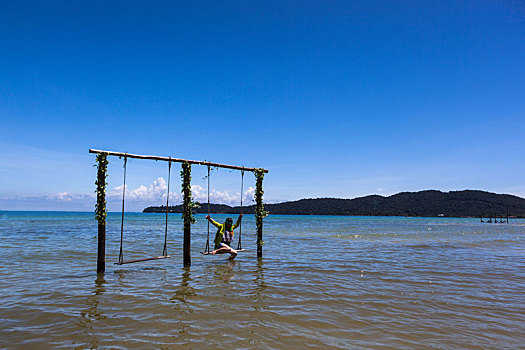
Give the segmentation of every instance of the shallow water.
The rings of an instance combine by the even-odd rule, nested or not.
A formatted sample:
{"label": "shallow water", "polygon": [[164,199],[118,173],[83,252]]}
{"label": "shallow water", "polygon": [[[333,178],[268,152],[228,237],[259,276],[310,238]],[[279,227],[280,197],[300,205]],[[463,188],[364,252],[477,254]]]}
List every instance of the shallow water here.
{"label": "shallow water", "polygon": [[[243,227],[243,247],[247,249],[232,263],[225,260],[226,256],[206,257],[198,253],[205,247],[206,225],[201,215],[192,230],[192,267],[182,268],[182,225],[179,213],[170,215],[168,250],[172,259],[117,266],[120,235],[120,214],[112,213],[108,216],[107,267],[105,275],[96,276],[96,223],[91,213],[23,212],[0,212],[0,348],[79,348],[241,348],[256,349],[297,348],[350,348],[383,349],[414,348],[517,349],[525,345],[525,220],[515,220],[508,224],[483,224],[474,219],[366,217],[270,216],[264,222],[264,259],[256,259],[254,217],[246,215]],[[128,213],[126,217],[124,244],[125,259],[159,255],[162,251],[165,217],[160,214]]]}

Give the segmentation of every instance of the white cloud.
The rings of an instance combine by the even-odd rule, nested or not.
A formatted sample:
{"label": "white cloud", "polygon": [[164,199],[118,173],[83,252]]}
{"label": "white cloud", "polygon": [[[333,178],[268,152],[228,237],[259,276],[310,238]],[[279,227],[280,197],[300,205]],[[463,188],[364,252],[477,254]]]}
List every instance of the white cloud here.
{"label": "white cloud", "polygon": [[[147,187],[143,185],[131,190],[126,184],[125,200],[132,202],[147,202],[154,203],[162,200],[166,200],[167,192],[167,184],[165,178],[160,177]],[[122,198],[123,185],[121,185],[112,189],[108,194],[109,199],[113,200],[117,200]],[[170,201],[180,201],[181,197],[179,193],[170,189]]]}
{"label": "white cloud", "polygon": [[95,194],[84,193],[58,192],[60,193],[48,194],[40,194],[18,195],[0,195],[0,200],[13,200],[34,201],[38,201],[42,200],[64,202],[69,202],[79,200],[90,200],[95,198]]}
{"label": "white cloud", "polygon": [[[96,196],[95,192],[87,193],[76,193],[63,191],[58,193],[44,194],[16,195],[0,195],[0,209],[4,208],[14,210],[92,210],[95,204]],[[145,205],[157,205],[164,204],[166,199],[167,185],[165,178],[159,177],[148,186],[141,185],[131,190],[126,184],[126,210],[142,210]],[[235,206],[240,204],[240,192],[226,190],[222,191],[210,189],[210,202],[217,204],[225,204]],[[108,210],[120,210],[120,202],[122,199],[122,193],[123,185],[110,189],[107,193],[106,199],[108,203]],[[192,193],[194,200],[203,203],[207,203],[207,188],[199,185],[192,185]],[[250,186],[244,191],[243,198],[243,205],[253,205],[255,188]],[[170,205],[180,204],[183,199],[178,187],[170,190]]]}
{"label": "white cloud", "polygon": [[[218,191],[214,189],[210,189],[210,202],[213,203],[229,204],[229,205],[237,203],[239,200],[239,193],[232,193],[228,190],[222,191]],[[208,197],[207,189],[199,185],[191,185],[193,200],[203,203],[207,203]]]}
{"label": "white cloud", "polygon": [[246,205],[251,205],[255,200],[254,201],[255,188],[250,186],[247,190],[244,191],[243,202],[243,204],[246,203]]}
{"label": "white cloud", "polygon": [[94,206],[95,200],[95,194],[85,193],[58,192],[60,193],[48,194],[7,195],[0,195],[0,209],[4,210],[55,210],[78,211],[91,211]]}
{"label": "white cloud", "polygon": [[[210,202],[215,204],[240,205],[240,193],[227,190],[222,191],[218,191],[214,189],[210,189]],[[194,200],[203,203],[207,203],[207,188],[199,185],[191,185],[192,193]],[[255,190],[253,187],[249,187],[248,189],[244,191],[243,201],[243,205],[251,205],[253,202],[253,197]]]}
{"label": "white cloud", "polygon": [[90,200],[94,198],[95,198],[95,194],[80,193],[64,192],[60,192],[56,194],[46,195],[44,195],[44,199],[50,200],[61,201],[69,202],[83,200],[89,199]]}

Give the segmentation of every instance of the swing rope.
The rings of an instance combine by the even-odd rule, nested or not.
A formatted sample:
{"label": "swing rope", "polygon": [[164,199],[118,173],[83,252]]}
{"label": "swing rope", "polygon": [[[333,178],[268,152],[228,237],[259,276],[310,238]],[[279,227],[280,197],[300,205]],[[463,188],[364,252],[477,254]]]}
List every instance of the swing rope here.
{"label": "swing rope", "polygon": [[[208,218],[210,215],[210,167],[208,164],[207,183],[207,206]],[[206,246],[202,254],[207,255],[211,254],[210,251],[210,220],[208,219],[207,231],[207,235]],[[245,170],[241,170],[241,189],[240,210],[240,214],[243,215],[243,196],[244,174]],[[242,248],[242,218],[239,224],[239,236],[237,248],[238,251],[245,251]]]}
{"label": "swing rope", "polygon": [[139,262],[169,258],[171,257],[167,253],[167,232],[168,216],[169,194],[170,181],[171,167],[171,159],[169,163],[168,176],[168,189],[166,207],[166,217],[165,236],[163,252],[163,256],[159,256],[155,257],[138,259],[134,260],[124,261],[123,252],[123,233],[124,221],[125,199],[126,182],[127,166],[127,152],[124,158],[124,166],[123,164],[124,172],[122,200],[122,209],[121,226],[120,249],[118,262],[114,263],[117,265],[120,265]]}
{"label": "swing rope", "polygon": [[171,164],[171,156],[170,159],[168,169],[168,180],[167,191],[166,210],[165,233],[165,238],[163,250],[162,256],[167,256],[167,242],[168,222],[169,202],[170,184]]}
{"label": "swing rope", "polygon": [[123,264],[123,232],[124,218],[125,198],[126,180],[127,160],[127,155],[125,155],[124,158],[124,162],[123,169],[124,167],[123,185],[122,206],[121,227],[120,247],[119,258],[119,264]]}
{"label": "swing rope", "polygon": [[[243,184],[244,174],[244,170],[242,170],[241,173],[241,190],[240,209],[240,213],[242,216],[243,212]],[[241,240],[242,230],[242,217],[241,220],[239,224],[239,237],[238,241],[237,250],[241,250],[242,248]]]}
{"label": "swing rope", "polygon": [[[207,169],[207,206],[208,218],[210,215],[210,167],[208,164]],[[207,240],[205,250],[206,253],[210,253],[209,235],[210,237],[210,221],[211,220],[207,219]]]}

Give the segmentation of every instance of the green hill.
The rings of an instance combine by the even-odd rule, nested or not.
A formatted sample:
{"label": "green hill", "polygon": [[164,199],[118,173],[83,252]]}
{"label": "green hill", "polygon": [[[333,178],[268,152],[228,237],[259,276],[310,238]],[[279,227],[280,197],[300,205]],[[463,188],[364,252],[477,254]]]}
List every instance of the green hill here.
{"label": "green hill", "polygon": [[[308,199],[272,204],[265,204],[265,209],[272,214],[315,215],[356,215],[379,216],[419,216],[432,217],[436,216],[457,217],[491,217],[495,216],[502,217],[506,216],[507,208],[510,216],[525,217],[525,199],[513,195],[492,193],[483,191],[471,190],[443,192],[434,190],[427,190],[418,192],[404,192],[386,197],[378,195],[373,195],[351,199],[326,198]],[[210,204],[211,213],[227,213],[236,214],[240,212],[240,207],[233,207],[221,204]],[[142,212],[148,213],[165,212],[165,206],[149,207]],[[168,207],[170,212],[175,213],[182,212],[182,205]],[[256,206],[252,205],[242,209],[245,214],[253,214]],[[207,205],[203,204],[200,208],[194,209],[195,213],[207,213]]]}

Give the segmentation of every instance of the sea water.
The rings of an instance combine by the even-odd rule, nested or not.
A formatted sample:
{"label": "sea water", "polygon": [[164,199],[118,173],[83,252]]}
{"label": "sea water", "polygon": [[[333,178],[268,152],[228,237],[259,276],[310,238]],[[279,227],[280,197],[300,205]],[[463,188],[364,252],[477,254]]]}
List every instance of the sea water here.
{"label": "sea water", "polygon": [[[257,260],[254,218],[251,214],[244,217],[242,231],[243,252],[232,263],[223,256],[202,256],[207,236],[207,222],[201,214],[192,228],[192,266],[182,267],[182,222],[179,214],[169,214],[168,251],[173,258],[119,266],[114,264],[118,259],[120,239],[120,213],[109,213],[107,228],[107,263],[105,275],[96,275],[97,225],[92,213],[38,212],[4,212],[0,213],[0,348],[130,349],[135,348],[189,349],[210,348],[258,349],[311,348],[369,349],[480,348],[511,349],[524,348],[525,341],[525,220],[511,220],[510,224],[480,223],[478,219],[315,216],[269,216],[264,223],[264,257]],[[126,213],[124,228],[124,259],[133,259],[162,255],[165,216],[160,214]],[[225,215],[214,215],[217,222],[226,219]],[[215,231],[212,225],[210,235],[212,241]]]}

